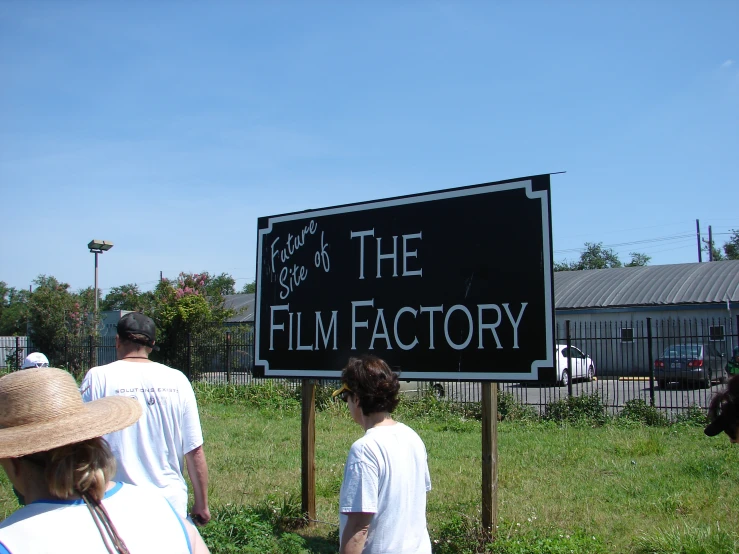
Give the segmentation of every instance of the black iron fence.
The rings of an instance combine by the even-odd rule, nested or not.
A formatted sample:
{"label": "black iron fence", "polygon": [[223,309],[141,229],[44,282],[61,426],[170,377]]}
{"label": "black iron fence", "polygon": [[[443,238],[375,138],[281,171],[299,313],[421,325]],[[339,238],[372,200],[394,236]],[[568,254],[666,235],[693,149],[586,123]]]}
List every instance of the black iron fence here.
{"label": "black iron fence", "polygon": [[[597,394],[608,409],[615,413],[631,400],[640,399],[672,416],[693,406],[705,408],[713,394],[725,379],[727,366],[733,350],[739,343],[739,315],[735,318],[640,320],[581,322],[567,321],[556,326],[556,383],[499,383],[499,389],[513,395],[518,402],[536,407],[541,413],[548,404],[566,397]],[[250,325],[230,329],[214,328],[200,335],[187,334],[178,337],[161,352],[154,352],[151,358],[181,370],[192,380],[240,385],[267,381],[254,375],[254,333]],[[75,341],[67,341],[49,356],[51,363],[79,374],[94,366],[115,361],[115,337],[89,337]],[[433,392],[455,402],[479,402],[481,388],[479,382],[432,382],[425,383],[403,383],[402,390],[408,393]],[[20,360],[35,349],[29,340],[27,345],[14,354],[14,359]],[[686,352],[688,360],[677,360],[675,351]],[[692,366],[678,369],[669,366],[688,363]],[[285,381],[298,387],[299,379]]]}
{"label": "black iron fence", "polygon": [[734,349],[739,343],[739,315],[735,318],[639,320],[597,322],[565,322],[556,326],[557,352],[555,356],[557,367],[557,384],[517,383],[502,383],[499,388],[514,395],[519,402],[535,406],[541,411],[550,403],[565,397],[597,394],[605,406],[614,414],[628,402],[638,398],[671,416],[693,407],[706,408],[713,394],[726,380],[728,366]]}

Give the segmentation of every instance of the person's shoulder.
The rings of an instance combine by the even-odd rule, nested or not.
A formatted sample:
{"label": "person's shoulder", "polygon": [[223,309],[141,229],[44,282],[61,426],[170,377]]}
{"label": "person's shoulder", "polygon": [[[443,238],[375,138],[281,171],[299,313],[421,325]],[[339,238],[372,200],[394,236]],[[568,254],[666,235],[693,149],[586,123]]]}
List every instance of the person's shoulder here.
{"label": "person's shoulder", "polygon": [[36,502],[22,507],[18,510],[7,517],[4,521],[0,522],[0,537],[2,534],[2,530],[13,525],[18,524],[27,520],[48,510],[50,506],[46,503],[42,502]]}
{"label": "person's shoulder", "polygon": [[365,457],[368,451],[372,449],[376,442],[371,436],[366,434],[354,441],[349,451],[349,456],[350,460],[353,457],[359,459]]}
{"label": "person's shoulder", "polygon": [[93,367],[88,371],[88,375],[98,375],[112,372],[126,367],[127,363],[121,360],[117,360],[110,363]]}
{"label": "person's shoulder", "polygon": [[397,422],[397,426],[396,424],[398,434],[401,434],[408,437],[422,442],[420,435],[413,429],[407,425],[401,422]]}

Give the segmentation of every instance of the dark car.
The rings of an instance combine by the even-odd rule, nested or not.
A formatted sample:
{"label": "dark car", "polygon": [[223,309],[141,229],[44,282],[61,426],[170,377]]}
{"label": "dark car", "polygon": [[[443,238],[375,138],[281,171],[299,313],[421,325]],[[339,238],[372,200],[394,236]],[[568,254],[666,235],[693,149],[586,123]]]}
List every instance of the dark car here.
{"label": "dark car", "polygon": [[714,380],[722,380],[724,372],[725,355],[717,350],[712,344],[676,344],[666,348],[661,356],[654,362],[655,377],[660,388],[664,388],[668,382],[677,381],[684,383],[690,383],[699,385],[705,388],[709,388]]}

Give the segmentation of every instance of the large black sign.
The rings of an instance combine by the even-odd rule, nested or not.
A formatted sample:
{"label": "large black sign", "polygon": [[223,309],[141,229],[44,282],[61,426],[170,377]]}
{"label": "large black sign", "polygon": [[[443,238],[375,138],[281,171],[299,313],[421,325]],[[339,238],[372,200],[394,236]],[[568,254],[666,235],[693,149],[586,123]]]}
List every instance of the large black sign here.
{"label": "large black sign", "polygon": [[549,175],[545,175],[402,197],[261,218],[258,223],[255,364],[264,368],[266,376],[338,377],[349,357],[371,352],[383,358],[406,379],[530,380],[539,378],[539,369],[553,367],[553,299]]}

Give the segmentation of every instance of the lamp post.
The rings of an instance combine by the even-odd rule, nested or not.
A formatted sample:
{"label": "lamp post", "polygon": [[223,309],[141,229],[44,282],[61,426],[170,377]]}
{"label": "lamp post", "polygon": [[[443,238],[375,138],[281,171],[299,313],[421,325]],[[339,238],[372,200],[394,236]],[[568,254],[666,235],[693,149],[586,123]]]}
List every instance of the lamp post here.
{"label": "lamp post", "polygon": [[113,247],[113,243],[108,241],[100,240],[91,240],[88,244],[89,251],[95,254],[95,264],[94,287],[95,302],[94,307],[94,321],[95,327],[97,330],[98,308],[98,254],[101,254],[109,250]]}

